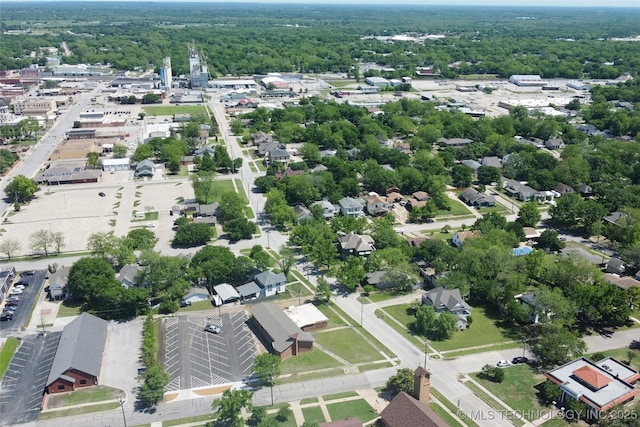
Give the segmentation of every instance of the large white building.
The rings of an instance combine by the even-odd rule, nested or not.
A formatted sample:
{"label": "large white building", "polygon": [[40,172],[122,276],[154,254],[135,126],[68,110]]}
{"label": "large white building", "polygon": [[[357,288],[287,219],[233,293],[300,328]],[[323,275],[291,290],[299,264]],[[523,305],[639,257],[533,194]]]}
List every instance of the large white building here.
{"label": "large white building", "polygon": [[171,58],[166,56],[163,60],[163,64],[161,70],[160,68],[161,85],[166,88],[172,88],[172,75]]}
{"label": "large white building", "polygon": [[509,78],[509,82],[521,87],[530,86],[547,86],[548,82],[542,79],[540,75],[513,75]]}

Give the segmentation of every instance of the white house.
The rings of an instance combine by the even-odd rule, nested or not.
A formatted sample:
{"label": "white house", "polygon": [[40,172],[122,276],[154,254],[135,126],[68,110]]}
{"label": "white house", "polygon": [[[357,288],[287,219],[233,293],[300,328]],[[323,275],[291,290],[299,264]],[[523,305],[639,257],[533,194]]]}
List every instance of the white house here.
{"label": "white house", "polygon": [[339,207],[337,207],[327,200],[321,200],[323,201],[318,201],[313,203],[312,206],[319,205],[323,208],[323,215],[325,219],[330,219],[334,217],[337,213],[339,211]]}
{"label": "white house", "polygon": [[249,279],[256,283],[261,288],[260,297],[269,297],[284,292],[286,289],[286,277],[284,273],[274,273],[271,271],[264,271],[249,275]]}
{"label": "white house", "polygon": [[381,196],[377,194],[371,194],[367,199],[367,203],[366,205],[368,213],[373,216],[379,215],[383,215],[388,213],[391,205],[387,202],[386,198]]}
{"label": "white house", "polygon": [[339,203],[340,211],[342,215],[348,217],[350,216],[359,217],[363,215],[363,206],[361,202],[357,200],[350,197],[345,197],[340,199]]}

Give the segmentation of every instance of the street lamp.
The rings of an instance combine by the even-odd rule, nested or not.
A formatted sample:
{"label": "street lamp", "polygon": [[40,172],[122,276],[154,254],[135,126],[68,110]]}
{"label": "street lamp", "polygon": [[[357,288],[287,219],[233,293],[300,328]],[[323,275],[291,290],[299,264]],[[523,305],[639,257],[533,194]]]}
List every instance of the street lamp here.
{"label": "street lamp", "polygon": [[270,378],[270,383],[271,403],[272,408],[274,405],[273,386],[274,384],[274,378],[275,364],[272,363],[271,365]]}
{"label": "street lamp", "polygon": [[523,352],[522,356],[523,358],[525,357],[525,353],[526,345],[529,339],[525,337],[522,338],[523,346]]}
{"label": "street lamp", "polygon": [[127,427],[127,424],[124,410],[125,396],[123,392],[120,392],[118,396],[118,403],[120,404],[122,412],[123,417],[124,427]]}

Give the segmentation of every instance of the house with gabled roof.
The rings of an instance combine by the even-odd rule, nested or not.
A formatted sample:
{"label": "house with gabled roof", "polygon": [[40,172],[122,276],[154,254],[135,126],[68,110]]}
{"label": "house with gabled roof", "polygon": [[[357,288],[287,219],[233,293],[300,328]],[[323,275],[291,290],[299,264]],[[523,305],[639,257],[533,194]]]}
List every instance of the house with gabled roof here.
{"label": "house with gabled roof", "polygon": [[311,221],[315,219],[313,215],[310,210],[303,205],[301,204],[297,204],[299,205],[294,206],[294,211],[296,216],[295,223],[297,224],[304,221]]}
{"label": "house with gabled roof", "polygon": [[383,197],[377,194],[372,194],[366,198],[366,205],[367,211],[370,215],[374,216],[383,215],[389,212],[391,205],[387,201],[386,197]]}
{"label": "house with gabled roof", "polygon": [[142,177],[146,176],[148,177],[153,176],[155,168],[154,164],[151,160],[147,159],[140,161],[136,166],[135,173],[136,178],[137,177]]}
{"label": "house with gabled roof", "polygon": [[343,257],[352,256],[368,256],[376,249],[374,245],[375,243],[372,237],[368,235],[360,235],[352,232],[348,234],[338,237],[338,246]]}
{"label": "house with gabled roof", "polygon": [[446,138],[442,137],[437,140],[437,144],[438,143],[440,147],[463,147],[469,145],[473,143],[473,140],[466,138]]}
{"label": "house with gabled roof", "polygon": [[527,185],[511,179],[503,178],[503,189],[510,197],[514,197],[521,201],[528,201],[535,200],[538,193],[538,191],[532,188]]}
{"label": "house with gabled roof", "polygon": [[138,283],[137,277],[140,271],[141,271],[141,267],[137,264],[127,264],[123,266],[118,274],[118,279],[122,286],[124,288],[128,289],[137,285]]}
{"label": "house with gabled roof", "polygon": [[84,387],[98,385],[107,336],[107,329],[108,323],[104,320],[85,312],[84,312],[65,327],[60,338],[45,387],[46,393],[56,393],[72,391]]}
{"label": "house with gabled roof", "polygon": [[561,393],[559,403],[565,403],[572,400],[579,400],[587,406],[587,419],[599,419],[600,413],[607,411],[619,405],[624,405],[633,401],[635,396],[640,395],[640,390],[632,385],[640,378],[640,374],[628,366],[610,357],[594,363],[582,356],[544,374],[549,380],[559,386]]}
{"label": "house with gabled roof", "polygon": [[282,148],[272,149],[267,152],[266,161],[268,165],[276,163],[282,163],[286,164],[290,159],[290,155],[287,150]]}
{"label": "house with gabled roof", "polygon": [[472,188],[467,188],[459,194],[459,198],[465,203],[470,206],[481,207],[489,207],[495,205],[495,199],[493,196],[482,193]]}
{"label": "house with gabled roof", "polygon": [[334,217],[340,210],[339,206],[334,205],[330,202],[327,200],[322,200],[313,203],[312,206],[319,205],[323,208],[323,215],[325,219],[330,219]]}
{"label": "house with gabled roof", "polygon": [[465,240],[474,238],[478,236],[479,234],[477,231],[473,230],[468,230],[464,231],[459,231],[455,233],[452,237],[452,244],[458,248],[462,248],[463,245]]}
{"label": "house with gabled roof", "polygon": [[265,142],[262,142],[257,144],[258,148],[257,149],[258,154],[262,156],[266,156],[269,151],[277,149],[280,149],[284,147],[281,143],[274,141],[269,141]]}
{"label": "house with gabled roof", "polygon": [[347,217],[352,216],[359,217],[364,215],[363,210],[363,205],[360,201],[350,197],[343,197],[339,202],[340,211],[342,215]]}
{"label": "house with gabled roof", "polygon": [[461,296],[459,289],[446,289],[442,287],[437,287],[424,294],[422,298],[422,303],[428,306],[432,306],[437,313],[446,311],[456,315],[461,315],[466,316],[470,314],[472,308],[465,302]]}
{"label": "house with gabled roof", "polygon": [[48,279],[49,283],[49,297],[53,300],[63,300],[69,297],[67,293],[66,287],[67,283],[68,275],[70,268],[71,267],[63,266],[57,269],[54,273],[50,274]]}
{"label": "house with gabled roof", "polygon": [[309,333],[305,332],[294,323],[277,305],[270,303],[261,303],[254,306],[252,312],[252,321],[259,335],[262,339],[270,352],[281,357],[282,360],[300,353],[313,350],[314,337]]}
{"label": "house with gabled roof", "polygon": [[268,270],[266,271],[255,271],[249,275],[249,280],[253,281],[261,289],[260,294],[261,297],[269,297],[284,292],[286,289],[286,278],[285,274],[281,272],[277,273]]}

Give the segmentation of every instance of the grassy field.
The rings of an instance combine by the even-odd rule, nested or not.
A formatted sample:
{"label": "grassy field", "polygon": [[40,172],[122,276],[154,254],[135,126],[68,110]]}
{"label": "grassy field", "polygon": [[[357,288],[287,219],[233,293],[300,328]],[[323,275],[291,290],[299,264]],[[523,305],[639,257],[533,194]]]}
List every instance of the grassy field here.
{"label": "grassy field", "polygon": [[346,391],[348,392],[339,393],[323,396],[323,400],[327,401],[341,399],[350,397],[354,397],[358,396],[358,393],[354,391]]}
{"label": "grassy field", "polygon": [[212,420],[214,418],[213,414],[207,414],[203,415],[189,417],[172,420],[162,422],[162,426],[164,427],[179,426],[177,425],[187,424],[195,422]]}
{"label": "grassy field", "polygon": [[[629,361],[632,368],[640,372],[640,351],[636,350],[631,350],[626,347],[622,348],[600,352],[598,353],[604,357],[612,357],[620,361]],[[600,360],[595,360],[592,354],[585,356],[594,362],[598,362]],[[631,358],[628,356],[632,356]]]}
{"label": "grassy field", "polygon": [[294,282],[286,285],[286,291],[280,294],[280,299],[299,298],[303,303],[309,295],[313,295],[304,285],[299,282]]}
{"label": "grassy field", "polygon": [[[439,392],[435,389],[432,388],[431,391],[432,396],[445,406],[447,409],[453,413],[456,413],[458,409],[452,402],[447,399]],[[480,427],[474,421],[467,417],[464,421],[467,426],[472,427]]]}
{"label": "grassy field", "polygon": [[542,374],[538,374],[534,373],[529,365],[517,365],[504,369],[505,375],[502,383],[496,383],[480,378],[477,373],[471,375],[475,380],[500,399],[512,408],[526,416],[529,414],[533,416],[544,408],[538,403],[536,385],[544,382],[545,378]]}
{"label": "grassy field", "polygon": [[59,410],[40,413],[38,420],[46,420],[56,418],[69,416],[74,415],[84,414],[107,411],[119,408],[119,403],[115,402],[101,404],[85,406],[63,410]]}
{"label": "grassy field", "polygon": [[303,408],[302,411],[305,421],[312,422],[314,421],[318,423],[325,423],[326,421],[324,414],[319,406],[314,406],[316,407]]}
{"label": "grassy field", "polygon": [[467,206],[461,202],[457,201],[458,200],[449,199],[451,210],[439,210],[437,214],[436,218],[441,217],[447,217],[468,216],[473,215]]}
{"label": "grassy field", "polygon": [[335,354],[351,363],[362,363],[377,360],[381,357],[378,350],[370,344],[353,329],[340,329],[338,330],[323,332],[316,332],[314,336],[317,342]]}
{"label": "grassy field", "polygon": [[316,397],[310,397],[312,398],[307,398],[300,400],[300,405],[310,404],[312,403],[316,403],[318,402],[318,398]]}
{"label": "grassy field", "polygon": [[[506,330],[497,326],[495,321],[486,316],[484,308],[473,308],[472,315],[473,322],[467,330],[455,332],[452,338],[444,341],[431,341],[431,346],[439,351],[443,352],[462,349],[470,347],[493,344],[498,345],[511,341]],[[402,323],[408,329],[410,324],[415,320],[414,316],[406,313],[411,304],[401,304],[383,308],[386,313]],[[397,327],[391,319],[384,320],[397,330],[401,331],[401,328]],[[404,335],[411,337],[410,332],[404,331]]]}
{"label": "grassy field", "polygon": [[388,292],[380,291],[376,291],[378,292],[373,292],[369,294],[366,298],[368,298],[370,301],[375,303],[380,302],[386,301],[393,298],[397,297],[399,295]]}
{"label": "grassy field", "polygon": [[326,405],[332,420],[343,420],[349,417],[358,418],[361,422],[365,423],[377,417],[378,415],[372,407],[363,399],[349,401],[331,404]]}
{"label": "grassy field", "polygon": [[449,427],[465,427],[456,420],[456,419],[451,416],[450,413],[443,408],[439,405],[435,403],[429,403],[429,407],[443,419]]}
{"label": "grassy field", "polygon": [[69,301],[64,301],[59,304],[59,307],[57,317],[66,317],[75,316],[80,315],[81,311],[82,304]]}
{"label": "grassy field", "polygon": [[186,307],[181,307],[178,312],[187,312],[196,311],[211,310],[215,308],[211,301],[200,301],[196,302],[191,304],[193,305]]}
{"label": "grassy field", "polygon": [[97,386],[71,392],[70,394],[52,395],[47,402],[48,409],[57,408],[61,408],[74,405],[98,402],[117,399],[121,390],[105,386]]}
{"label": "grassy field", "polygon": [[[317,304],[316,306],[329,320],[327,327],[330,328],[338,326],[344,326],[348,324],[340,318],[336,312],[332,309],[334,305],[328,304]],[[349,318],[344,318],[347,319]]]}
{"label": "grassy field", "polygon": [[295,375],[309,371],[321,369],[332,368],[342,366],[339,362],[320,350],[316,349],[312,351],[298,354],[296,357],[291,357],[283,361],[281,365],[281,375]]}
{"label": "grassy field", "polygon": [[21,342],[17,339],[10,336],[5,342],[0,353],[0,379],[2,379],[4,375],[7,370],[11,360],[20,343]]}
{"label": "grassy field", "polygon": [[172,105],[170,106],[148,106],[142,107],[145,113],[150,116],[171,116],[175,114],[206,114],[207,110],[205,105]]}

